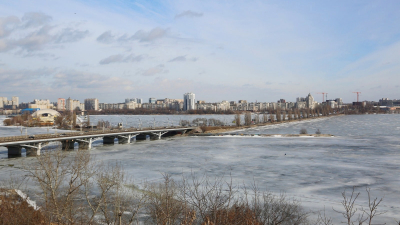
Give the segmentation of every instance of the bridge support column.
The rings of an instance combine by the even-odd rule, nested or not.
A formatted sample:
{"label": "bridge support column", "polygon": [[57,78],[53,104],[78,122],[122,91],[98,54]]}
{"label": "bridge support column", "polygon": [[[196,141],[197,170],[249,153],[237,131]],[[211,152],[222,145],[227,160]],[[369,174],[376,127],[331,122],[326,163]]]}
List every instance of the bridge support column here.
{"label": "bridge support column", "polygon": [[166,134],[168,132],[152,132],[151,134],[152,134],[156,137],[154,138],[160,140],[162,135]]}
{"label": "bridge support column", "polygon": [[131,143],[131,139],[136,136],[138,135],[134,135],[130,134],[128,135],[120,135],[116,138],[118,138],[118,143],[121,144],[129,144]]}
{"label": "bridge support column", "polygon": [[64,140],[66,141],[61,141],[62,143],[62,150],[70,151],[74,150],[74,148],[75,140]]}
{"label": "bridge support column", "polygon": [[107,137],[103,137],[103,144],[114,144],[115,137],[113,136],[105,136]]}
{"label": "bridge support column", "polygon": [[38,144],[25,145],[21,145],[22,148],[23,146],[26,150],[26,155],[27,157],[32,156],[36,156],[40,155],[41,150],[42,146],[42,143],[36,143]]}
{"label": "bridge support column", "polygon": [[84,139],[75,140],[79,143],[79,150],[90,150],[92,147],[93,138],[86,138]]}
{"label": "bridge support column", "polygon": [[21,155],[21,151],[22,147],[20,146],[7,146],[8,150],[8,157],[20,157]]}

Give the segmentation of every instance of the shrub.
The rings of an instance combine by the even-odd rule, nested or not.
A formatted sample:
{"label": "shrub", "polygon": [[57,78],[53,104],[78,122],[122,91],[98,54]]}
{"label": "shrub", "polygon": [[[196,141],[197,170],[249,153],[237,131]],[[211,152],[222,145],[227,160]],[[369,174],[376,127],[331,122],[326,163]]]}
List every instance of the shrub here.
{"label": "shrub", "polygon": [[303,127],[300,131],[300,134],[308,134],[307,130],[304,128]]}
{"label": "shrub", "polygon": [[317,134],[321,134],[321,132],[318,128],[317,131],[315,133]]}

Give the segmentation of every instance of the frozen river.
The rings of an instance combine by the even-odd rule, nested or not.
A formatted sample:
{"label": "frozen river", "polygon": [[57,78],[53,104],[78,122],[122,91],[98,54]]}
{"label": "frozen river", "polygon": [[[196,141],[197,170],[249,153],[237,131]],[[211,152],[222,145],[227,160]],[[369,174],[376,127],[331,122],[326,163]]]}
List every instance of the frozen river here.
{"label": "frozen river", "polygon": [[[349,191],[352,186],[356,186],[361,193],[359,204],[365,206],[365,187],[370,187],[374,196],[383,197],[382,209],[388,212],[375,221],[394,224],[394,219],[400,220],[400,143],[400,115],[363,115],[331,117],[249,129],[240,131],[240,133],[255,134],[298,134],[301,128],[307,129],[309,133],[313,133],[318,129],[323,133],[336,136],[328,138],[309,138],[249,137],[196,137],[172,138],[155,141],[143,141],[128,145],[103,146],[99,141],[91,151],[98,159],[106,161],[117,160],[121,162],[127,173],[134,176],[135,180],[158,180],[162,177],[161,173],[170,173],[178,179],[182,173],[205,172],[211,176],[231,175],[237,184],[251,184],[254,178],[260,187],[278,193],[282,191],[301,200],[303,206],[311,210],[318,210],[326,207],[327,213],[335,217],[335,224],[340,221],[341,215],[333,212],[332,207],[340,211],[341,193],[346,187]],[[0,178],[8,177],[8,173],[20,173],[16,167],[24,160],[34,160],[29,158],[7,159],[7,152],[5,148],[0,148]],[[133,127],[140,120],[151,124],[155,116],[92,116],[91,121],[102,119],[117,123],[121,121]],[[175,123],[187,118],[183,116],[156,116],[157,121]],[[0,136],[21,134],[19,128],[0,127]],[[200,117],[215,118],[232,122],[234,115],[190,116],[190,120]],[[44,128],[28,128],[28,133],[43,132],[55,132]],[[12,163],[15,167],[7,167]]]}

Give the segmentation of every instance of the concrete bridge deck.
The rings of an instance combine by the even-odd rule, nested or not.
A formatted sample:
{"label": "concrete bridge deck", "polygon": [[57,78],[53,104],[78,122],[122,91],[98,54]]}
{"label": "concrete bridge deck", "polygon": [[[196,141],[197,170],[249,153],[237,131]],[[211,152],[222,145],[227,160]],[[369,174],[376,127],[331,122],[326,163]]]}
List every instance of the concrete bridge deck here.
{"label": "concrete bridge deck", "polygon": [[51,142],[61,142],[63,150],[73,150],[76,141],[79,145],[79,149],[91,149],[93,140],[102,139],[104,144],[114,144],[115,139],[118,139],[118,143],[124,144],[125,143],[131,143],[131,139],[135,138],[138,140],[145,140],[148,135],[152,137],[152,139],[160,139],[164,135],[170,136],[178,134],[182,134],[188,131],[195,129],[195,127],[174,127],[170,128],[147,128],[140,130],[133,128],[125,128],[111,129],[80,132],[63,132],[56,134],[46,134],[28,135],[4,137],[0,137],[0,146],[7,147],[9,157],[16,157],[21,156],[21,149],[25,147],[27,156],[33,156],[40,155],[40,150],[46,145]]}

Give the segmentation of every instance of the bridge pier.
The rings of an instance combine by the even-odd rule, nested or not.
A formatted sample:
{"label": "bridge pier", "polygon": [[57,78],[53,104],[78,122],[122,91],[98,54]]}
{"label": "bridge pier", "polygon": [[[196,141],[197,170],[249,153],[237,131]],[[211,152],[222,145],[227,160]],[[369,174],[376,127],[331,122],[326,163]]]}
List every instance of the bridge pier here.
{"label": "bridge pier", "polygon": [[114,144],[115,137],[113,136],[107,136],[103,137],[103,144]]}
{"label": "bridge pier", "polygon": [[79,145],[78,149],[81,150],[90,150],[92,147],[93,138],[87,138],[83,139],[79,139],[75,140],[77,141]]}
{"label": "bridge pier", "polygon": [[130,144],[131,142],[131,140],[132,138],[138,136],[136,135],[128,134],[130,135],[120,135],[116,138],[118,138],[118,143],[121,144]]}
{"label": "bridge pier", "polygon": [[34,143],[36,144],[26,145],[21,145],[22,148],[23,146],[26,150],[26,155],[27,157],[32,156],[36,156],[40,155],[41,150],[42,146],[42,143]]}
{"label": "bridge pier", "polygon": [[157,139],[160,140],[162,136],[163,135],[169,132],[151,132],[152,136],[153,134],[153,139]]}
{"label": "bridge pier", "polygon": [[8,157],[20,157],[21,155],[21,151],[22,147],[20,146],[7,146],[8,150]]}
{"label": "bridge pier", "polygon": [[62,150],[70,151],[74,150],[74,148],[75,140],[64,140],[66,141],[61,141],[62,143]]}

